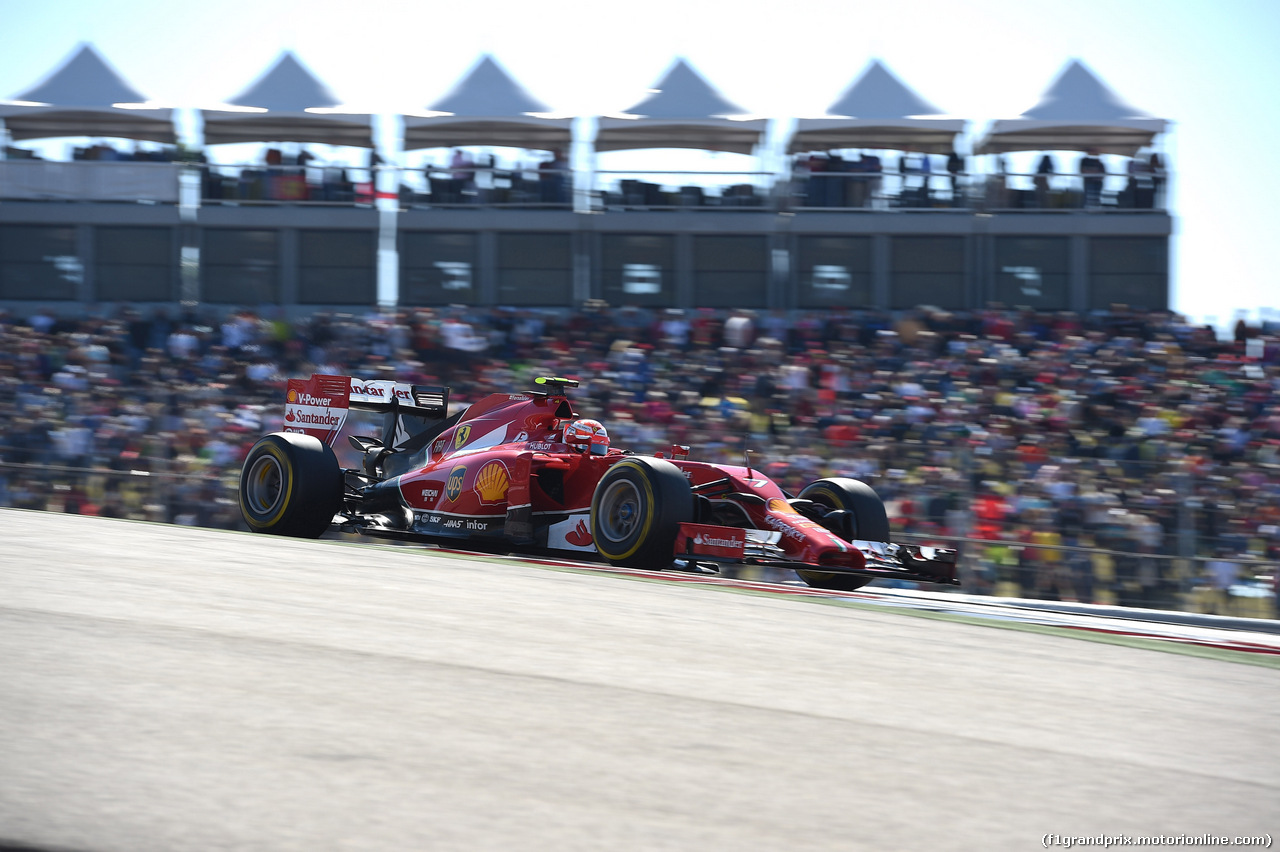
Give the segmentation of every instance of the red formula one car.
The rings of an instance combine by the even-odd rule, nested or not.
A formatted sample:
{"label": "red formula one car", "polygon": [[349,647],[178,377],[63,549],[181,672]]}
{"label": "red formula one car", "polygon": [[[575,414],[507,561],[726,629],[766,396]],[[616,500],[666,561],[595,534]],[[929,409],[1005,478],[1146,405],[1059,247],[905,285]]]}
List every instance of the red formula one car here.
{"label": "red formula one car", "polygon": [[[854,590],[879,577],[956,585],[956,551],[891,543],[885,508],[871,487],[843,477],[818,480],[793,497],[755,468],[690,461],[685,446],[649,458],[610,447],[605,429],[595,421],[580,419],[566,393],[577,381],[539,377],[537,391],[492,395],[450,416],[447,389],[315,374],[288,384],[284,431],[265,435],[249,451],[240,476],[239,497],[244,519],[255,532],[316,538],[331,528],[374,536],[420,539],[467,548],[571,555],[634,568],[708,570],[729,563],[792,568],[810,586],[835,590]],[[380,437],[348,436],[361,455],[361,468],[343,470],[332,448],[353,409],[382,413]]]}

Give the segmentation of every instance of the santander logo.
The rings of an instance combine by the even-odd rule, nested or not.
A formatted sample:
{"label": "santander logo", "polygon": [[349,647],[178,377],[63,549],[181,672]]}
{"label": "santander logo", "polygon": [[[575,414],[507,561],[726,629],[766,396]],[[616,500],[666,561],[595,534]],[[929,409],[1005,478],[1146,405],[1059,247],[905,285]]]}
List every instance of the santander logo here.
{"label": "santander logo", "polygon": [[588,529],[584,521],[580,519],[574,529],[565,536],[565,540],[570,544],[576,547],[586,547],[593,544],[593,538]]}
{"label": "santander logo", "polygon": [[732,538],[721,538],[698,533],[693,540],[694,544],[700,546],[727,547],[731,548],[740,546],[744,543],[744,539]]}

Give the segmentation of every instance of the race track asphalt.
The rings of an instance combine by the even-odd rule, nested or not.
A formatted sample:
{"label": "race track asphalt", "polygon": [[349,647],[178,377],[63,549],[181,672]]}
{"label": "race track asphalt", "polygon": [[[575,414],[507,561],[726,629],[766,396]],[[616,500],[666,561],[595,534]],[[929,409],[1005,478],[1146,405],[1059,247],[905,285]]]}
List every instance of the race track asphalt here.
{"label": "race track asphalt", "polygon": [[1273,668],[764,594],[366,543],[310,541],[0,509],[0,845],[78,852],[212,850],[954,850],[1043,848],[1044,835],[1277,835],[1280,825],[1280,671]]}

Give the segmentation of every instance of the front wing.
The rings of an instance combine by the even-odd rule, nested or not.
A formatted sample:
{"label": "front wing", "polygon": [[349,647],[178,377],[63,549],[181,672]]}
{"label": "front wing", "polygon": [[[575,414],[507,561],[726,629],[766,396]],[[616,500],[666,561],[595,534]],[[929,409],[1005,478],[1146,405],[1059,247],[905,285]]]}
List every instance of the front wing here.
{"label": "front wing", "polygon": [[959,585],[956,567],[957,550],[925,546],[855,540],[846,543],[862,554],[864,565],[856,568],[838,564],[816,564],[789,559],[778,543],[781,538],[780,532],[686,523],[680,525],[674,556],[677,561],[754,565],[795,570],[951,585]]}

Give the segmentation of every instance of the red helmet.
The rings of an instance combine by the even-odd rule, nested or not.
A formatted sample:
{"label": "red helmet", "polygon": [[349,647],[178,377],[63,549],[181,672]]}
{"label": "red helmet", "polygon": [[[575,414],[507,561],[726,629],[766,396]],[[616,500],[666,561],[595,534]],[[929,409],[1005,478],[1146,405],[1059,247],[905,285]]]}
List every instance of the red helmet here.
{"label": "red helmet", "polygon": [[607,432],[602,424],[595,420],[583,419],[566,425],[564,435],[564,442],[582,451],[589,451],[593,454],[605,455],[609,447],[609,440]]}

